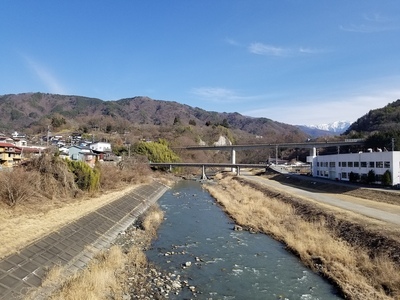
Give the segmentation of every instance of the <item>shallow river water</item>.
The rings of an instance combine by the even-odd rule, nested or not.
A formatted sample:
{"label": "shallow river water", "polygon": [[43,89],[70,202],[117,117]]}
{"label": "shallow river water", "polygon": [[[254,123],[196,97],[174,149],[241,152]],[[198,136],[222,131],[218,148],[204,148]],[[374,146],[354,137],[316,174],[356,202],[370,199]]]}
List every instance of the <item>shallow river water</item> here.
{"label": "shallow river water", "polygon": [[282,244],[263,234],[254,234],[244,231],[234,231],[232,219],[228,218],[207,191],[203,190],[198,182],[191,181],[183,181],[167,192],[159,201],[160,206],[165,212],[165,220],[159,229],[158,235],[147,255],[150,260],[169,272],[180,275],[182,279],[187,279],[190,285],[194,286],[197,293],[195,298],[187,288],[178,295],[171,295],[170,299],[305,299],[342,299],[337,295],[334,287],[302,265],[298,258],[287,252]]}

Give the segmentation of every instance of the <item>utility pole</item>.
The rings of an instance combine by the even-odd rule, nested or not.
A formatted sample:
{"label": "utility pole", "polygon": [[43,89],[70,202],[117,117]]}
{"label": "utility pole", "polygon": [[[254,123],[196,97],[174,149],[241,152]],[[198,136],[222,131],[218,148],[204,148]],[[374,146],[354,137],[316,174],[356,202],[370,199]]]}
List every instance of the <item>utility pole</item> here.
{"label": "utility pole", "polygon": [[47,132],[47,140],[46,138],[47,142],[47,148],[49,145],[49,137],[50,129],[50,125],[48,125]]}

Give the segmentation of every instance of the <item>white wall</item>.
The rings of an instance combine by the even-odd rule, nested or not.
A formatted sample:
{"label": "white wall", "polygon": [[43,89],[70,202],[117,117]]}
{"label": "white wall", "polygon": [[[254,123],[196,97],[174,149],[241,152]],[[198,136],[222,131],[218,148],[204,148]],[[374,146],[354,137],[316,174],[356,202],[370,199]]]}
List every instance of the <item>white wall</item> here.
{"label": "white wall", "polygon": [[375,174],[382,175],[388,170],[391,172],[393,185],[400,184],[400,151],[396,151],[394,152],[375,152],[353,153],[309,157],[308,159],[312,159],[312,172],[313,176],[328,178],[330,179],[349,180],[348,175],[349,173],[368,174],[369,170],[374,170]]}

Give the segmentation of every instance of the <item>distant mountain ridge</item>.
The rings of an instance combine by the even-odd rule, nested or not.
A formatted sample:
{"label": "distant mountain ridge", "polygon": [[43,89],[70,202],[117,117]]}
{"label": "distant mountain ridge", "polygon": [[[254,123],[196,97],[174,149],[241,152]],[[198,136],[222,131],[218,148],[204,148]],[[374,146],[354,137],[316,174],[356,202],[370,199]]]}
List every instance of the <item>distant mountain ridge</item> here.
{"label": "distant mountain ridge", "polygon": [[362,132],[371,132],[378,131],[383,132],[400,131],[400,99],[389,104],[382,108],[371,110],[366,114],[358,119],[348,128],[346,132],[349,133],[353,131],[361,133]]}
{"label": "distant mountain ridge", "polygon": [[400,99],[389,104],[382,108],[371,110],[366,114],[358,119],[346,130],[345,134],[351,137],[359,138],[360,137],[366,138],[366,147],[371,148],[384,148],[400,151]]}
{"label": "distant mountain ridge", "polygon": [[330,123],[326,124],[312,125],[301,125],[303,126],[315,129],[332,132],[335,133],[340,133],[338,134],[345,132],[347,129],[351,124],[351,122],[347,121],[337,121]]}
{"label": "distant mountain ridge", "polygon": [[347,129],[351,124],[350,122],[346,121],[337,121],[330,123],[326,124],[312,125],[297,125],[297,127],[310,136],[314,138],[318,137],[327,136],[339,135],[346,131]]}
{"label": "distant mountain ridge", "polygon": [[190,126],[194,129],[207,128],[220,125],[225,128],[244,133],[255,138],[263,138],[262,142],[273,142],[282,141],[293,142],[305,140],[306,135],[295,126],[274,121],[267,118],[253,118],[244,116],[238,113],[220,113],[201,109],[172,101],[155,100],[148,97],[140,96],[113,101],[104,101],[100,99],[77,96],[40,93],[25,93],[21,94],[12,94],[0,96],[0,130],[42,132],[50,125],[59,129],[65,127],[83,128],[101,130],[109,132],[122,132],[126,129],[144,125],[156,127],[164,130],[170,126]]}

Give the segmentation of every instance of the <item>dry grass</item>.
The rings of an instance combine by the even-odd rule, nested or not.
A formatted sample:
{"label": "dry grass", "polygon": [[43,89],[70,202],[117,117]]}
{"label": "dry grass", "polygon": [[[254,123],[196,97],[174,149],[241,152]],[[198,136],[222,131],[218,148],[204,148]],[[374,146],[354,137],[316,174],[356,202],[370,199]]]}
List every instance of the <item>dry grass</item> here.
{"label": "dry grass", "polygon": [[142,221],[142,225],[143,229],[151,235],[154,236],[156,235],[156,231],[162,222],[163,222],[164,214],[161,210],[157,209],[151,209],[146,215],[145,219]]}
{"label": "dry grass", "polygon": [[90,263],[86,269],[73,276],[63,283],[61,289],[51,296],[50,299],[63,299],[67,300],[80,299],[106,299],[111,296],[119,298],[118,295],[122,295],[121,286],[118,279],[118,275],[123,271],[124,267],[127,262],[127,258],[118,246],[114,246],[108,250],[100,253]]}
{"label": "dry grass", "polygon": [[151,177],[151,170],[147,162],[143,157],[139,156],[135,157],[126,158],[122,161],[116,164],[112,163],[102,163],[100,166],[101,175],[100,180],[100,184],[102,189],[107,190],[119,188],[120,186],[129,183],[148,183]]}
{"label": "dry grass", "polygon": [[48,274],[43,287],[57,285],[61,287],[53,293],[48,299],[67,300],[90,299],[90,300],[113,299],[122,299],[125,294],[144,292],[149,293],[150,287],[148,280],[149,276],[149,264],[143,249],[150,244],[155,235],[155,231],[160,222],[163,218],[163,213],[157,205],[151,207],[142,220],[142,226],[150,230],[137,230],[135,234],[135,243],[128,251],[124,251],[120,246],[114,246],[107,250],[100,252],[89,264],[87,268],[68,278],[62,278],[63,270],[58,267],[51,270]]}
{"label": "dry grass", "polygon": [[[111,202],[129,192],[139,184],[148,183],[151,179],[151,172],[148,166],[140,163],[136,160],[124,161],[120,166],[110,165],[101,165],[101,196],[97,193],[85,193],[77,188],[74,182],[74,175],[69,171],[67,166],[60,158],[49,155],[44,155],[27,162],[23,167],[15,169],[9,172],[0,172],[0,221],[2,225],[0,229],[0,259],[15,252],[46,234],[50,233],[100,207]],[[119,190],[114,192],[111,190]]]}
{"label": "dry grass", "polygon": [[42,202],[33,202],[11,208],[5,204],[0,202],[0,218],[2,226],[0,228],[0,258],[4,257],[17,251],[32,242],[51,232],[55,231],[67,224],[85,215],[98,208],[119,198],[133,190],[137,186],[134,185],[124,188],[119,191],[106,193],[99,197],[87,197],[67,202],[61,200],[57,200]]}
{"label": "dry grass", "polygon": [[326,226],[323,219],[312,222],[307,222],[297,215],[291,205],[273,198],[268,198],[261,192],[240,183],[230,177],[220,178],[219,185],[207,185],[208,190],[234,219],[239,224],[253,230],[266,233],[285,243],[290,250],[297,254],[306,265],[325,276],[337,284],[346,296],[352,299],[400,299],[400,268],[387,257],[378,255],[374,260],[370,258],[366,249],[356,248],[337,238],[332,230]]}

